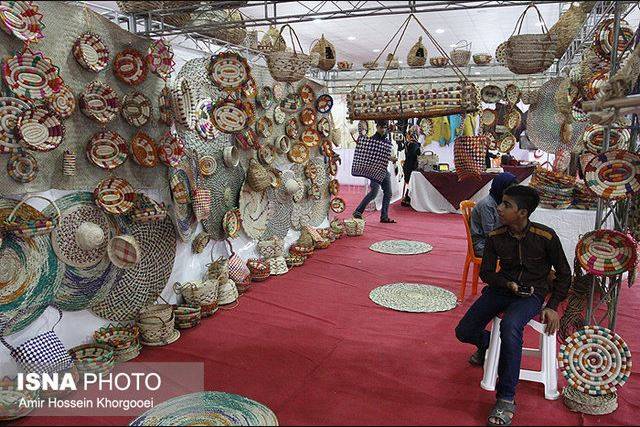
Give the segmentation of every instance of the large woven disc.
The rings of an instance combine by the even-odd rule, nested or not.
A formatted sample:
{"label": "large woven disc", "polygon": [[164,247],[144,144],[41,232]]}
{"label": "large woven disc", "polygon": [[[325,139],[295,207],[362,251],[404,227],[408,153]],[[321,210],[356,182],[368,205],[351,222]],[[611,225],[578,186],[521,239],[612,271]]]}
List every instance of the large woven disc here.
{"label": "large woven disc", "polygon": [[614,393],[617,387],[625,384],[631,374],[631,353],[626,343],[619,335],[604,327],[598,326],[586,326],[567,338],[562,346],[558,355],[559,367],[570,385],[582,392],[591,395],[601,395]]}
{"label": "large woven disc", "polygon": [[556,78],[550,80],[543,84],[539,91],[538,102],[532,105],[528,111],[527,118],[527,135],[532,143],[538,148],[549,153],[555,153],[561,143],[560,133],[562,120],[562,115],[558,113],[554,100],[563,78]]}
{"label": "large woven disc", "polygon": [[637,193],[640,191],[640,156],[634,153],[623,150],[611,150],[596,156],[588,163],[584,171],[585,175],[585,182],[589,189],[600,197],[608,199],[622,199]]}
{"label": "large woven disc", "polygon": [[400,255],[413,255],[426,253],[430,252],[433,248],[430,244],[418,241],[398,240],[387,240],[373,243],[369,248],[373,251],[387,254]]}
{"label": "large woven disc", "polygon": [[399,311],[410,312],[434,312],[447,311],[456,307],[457,302],[455,294],[442,288],[434,286],[421,284],[404,283],[403,282],[381,286],[372,290],[369,296],[372,301],[379,305]]}
{"label": "large woven disc", "polygon": [[226,425],[249,426],[278,426],[278,421],[274,413],[268,408],[258,402],[236,394],[209,391],[189,394],[170,399],[156,406],[131,422],[131,426],[154,426],[169,425],[176,426],[199,425]]}
{"label": "large woven disc", "polygon": [[601,229],[586,233],[577,243],[575,253],[575,257],[583,268],[590,273],[599,276],[604,275],[606,276],[619,274],[634,269],[637,261],[637,245],[632,238],[625,234],[617,231],[611,230]]}

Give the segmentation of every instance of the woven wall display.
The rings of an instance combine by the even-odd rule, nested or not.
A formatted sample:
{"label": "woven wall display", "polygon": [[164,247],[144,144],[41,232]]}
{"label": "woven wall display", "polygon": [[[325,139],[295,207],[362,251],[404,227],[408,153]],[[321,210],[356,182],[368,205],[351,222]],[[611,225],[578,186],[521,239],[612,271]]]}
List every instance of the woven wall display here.
{"label": "woven wall display", "polygon": [[16,131],[16,125],[20,116],[31,107],[29,104],[17,98],[9,97],[0,97],[0,153],[9,153],[21,148],[20,144],[18,142],[18,135]]}
{"label": "woven wall display", "polygon": [[76,39],[72,49],[73,55],[80,65],[86,69],[97,73],[105,68],[109,62],[110,51],[105,45],[99,35],[90,33],[85,33]]}
{"label": "woven wall display", "polygon": [[34,151],[47,152],[55,149],[62,143],[65,128],[60,119],[56,114],[45,108],[38,108],[36,107],[24,112],[19,116],[16,128],[20,141],[26,148]]}
{"label": "woven wall display", "polygon": [[278,421],[275,414],[267,407],[255,401],[239,395],[227,393],[210,391],[184,395],[166,401],[156,406],[131,422],[132,426],[188,425],[195,425],[199,424],[206,425],[218,424],[223,425],[270,426],[278,426]]}
{"label": "woven wall display", "polygon": [[[110,290],[122,272],[111,263],[106,255],[106,245],[115,232],[114,226],[105,214],[94,205],[92,192],[76,192],[58,199],[56,203],[61,211],[62,217],[59,225],[51,236],[53,248],[61,262],[64,274],[60,287],[56,293],[54,302],[62,309],[66,311],[84,310],[90,305],[92,301],[104,297]],[[81,247],[79,243],[84,236],[91,242],[96,242],[98,233],[75,237],[84,223],[89,223],[102,232],[103,240],[88,250]],[[50,207],[42,211],[48,215],[52,214],[54,210]]]}
{"label": "woven wall display", "polygon": [[146,60],[150,71],[164,80],[168,80],[175,69],[174,54],[173,50],[170,44],[163,39],[158,39],[153,41],[148,50]]}
{"label": "woven wall display", "polygon": [[[77,107],[80,108],[80,96],[86,87],[97,78],[121,96],[130,91],[130,87],[119,81],[110,70],[115,53],[129,47],[146,52],[150,43],[148,38],[136,36],[82,5],[62,2],[37,2],[47,36],[38,42],[37,47],[57,67],[66,87],[77,96]],[[86,115],[75,113],[64,120],[65,138],[58,148],[48,153],[32,152],[40,167],[40,171],[33,181],[26,184],[18,184],[5,174],[0,174],[0,186],[6,194],[43,191],[51,189],[72,190],[86,190],[95,186],[97,181],[108,176],[108,172],[96,169],[83,154],[89,136],[101,130],[100,124],[87,119]],[[94,58],[103,61],[109,70],[104,69],[98,74],[83,67],[74,57],[72,52],[75,41],[85,33],[98,35],[104,48],[110,52],[108,59],[103,53]],[[118,175],[128,181],[137,188],[162,188],[167,186],[167,177],[165,173],[144,169],[133,162],[127,162],[118,169]],[[165,82],[154,74],[135,88],[151,100],[153,110],[157,109],[157,98]],[[12,56],[23,47],[23,41],[0,31],[0,57]],[[108,124],[108,129],[120,135],[129,142],[137,130],[125,122],[117,110],[115,119]],[[77,153],[76,175],[72,179],[62,174],[61,170],[65,149]],[[162,125],[146,128],[147,133],[156,141],[165,129]]]}
{"label": "woven wall display", "polygon": [[127,269],[105,297],[91,305],[91,310],[98,315],[107,319],[117,321],[133,320],[141,309],[154,302],[166,285],[173,268],[176,250],[176,231],[168,218],[161,222],[137,223],[124,219],[118,219],[118,226],[121,231],[132,236],[136,241],[140,249],[140,260],[134,267]]}
{"label": "woven wall display", "polygon": [[611,150],[593,157],[584,169],[585,177],[585,183],[589,189],[600,197],[607,199],[622,199],[633,195],[640,191],[640,158],[637,154],[623,150]]}
{"label": "woven wall display", "polygon": [[447,311],[456,307],[457,303],[455,294],[449,291],[439,287],[429,285],[408,283],[394,283],[376,288],[371,291],[369,297],[375,303],[384,307],[399,311],[410,312],[419,312],[423,313]]}
{"label": "woven wall display", "polygon": [[619,335],[604,327],[598,326],[585,326],[567,338],[560,348],[558,356],[559,367],[570,385],[580,391],[590,395],[604,395],[616,392],[617,387],[623,386],[631,374],[631,353],[626,343]]}
{"label": "woven wall display", "polygon": [[11,155],[7,163],[7,175],[16,182],[24,184],[33,181],[36,177],[39,170],[38,164],[34,156],[26,152],[17,152]]}
{"label": "woven wall display", "polygon": [[74,95],[68,87],[63,85],[58,93],[55,94],[48,100],[50,108],[60,117],[64,119],[70,117],[76,109],[76,101]]}
{"label": "woven wall display", "polygon": [[151,101],[142,93],[137,91],[135,92],[126,94],[123,98],[122,102],[121,111],[123,117],[131,126],[138,127],[144,126],[150,119],[152,114],[151,111]]}
{"label": "woven wall display", "polygon": [[311,183],[307,178],[305,174],[305,166],[296,164],[292,168],[296,175],[296,179],[303,184],[303,192],[304,196],[300,201],[296,201],[294,196],[293,212],[291,218],[293,229],[300,229],[306,226],[319,226],[327,216],[329,209],[330,202],[329,191],[329,179],[326,166],[321,158],[314,158],[309,163],[315,166],[316,174],[315,183],[319,192],[320,199],[313,198],[309,193]]}
{"label": "woven wall display", "polygon": [[121,81],[129,85],[140,85],[147,77],[148,69],[146,60],[140,51],[131,48],[127,48],[117,53],[113,62],[113,72]]}
{"label": "woven wall display", "polygon": [[[42,314],[48,305],[52,302],[61,282],[63,270],[51,246],[51,240],[47,235],[29,239],[18,238],[9,233],[3,237],[0,247],[0,303],[0,311],[9,318],[19,317],[13,325],[4,332],[7,335],[20,331],[30,324]],[[21,204],[16,213],[16,218],[23,220],[39,218],[42,214],[28,204]],[[18,202],[0,197],[0,220],[4,222]]]}
{"label": "woven wall display", "polygon": [[270,207],[268,195],[265,191],[261,192],[254,191],[248,183],[245,183],[242,188],[239,201],[240,209],[242,220],[242,228],[248,236],[254,239],[260,239],[266,230],[270,213],[269,209]]}
{"label": "woven wall display", "polygon": [[92,164],[100,168],[107,170],[111,170],[117,168],[125,162],[129,154],[126,141],[121,136],[114,132],[110,131],[102,131],[92,136],[87,145],[86,152],[87,157]]}
{"label": "woven wall display", "polygon": [[208,68],[208,74],[212,82],[220,89],[227,92],[234,92],[240,90],[248,81],[251,75],[250,68],[245,58],[234,52],[224,52],[212,57],[211,58]]}
{"label": "woven wall display", "polygon": [[155,167],[159,161],[156,144],[154,140],[146,133],[142,131],[138,131],[131,141],[130,147],[131,149],[131,155],[134,161],[139,165],[146,168]]}
{"label": "woven wall display", "polygon": [[213,109],[213,102],[209,97],[198,101],[196,104],[195,115],[195,128],[202,139],[206,140],[215,139],[220,133],[210,120]]}
{"label": "woven wall display", "polygon": [[112,87],[96,80],[86,87],[80,96],[80,109],[86,115],[101,124],[105,124],[114,120],[120,109],[120,103],[118,95]]}
{"label": "woven wall display", "polygon": [[63,81],[59,74],[59,70],[45,54],[39,51],[35,52],[28,48],[21,53],[19,53],[12,57],[7,56],[2,63],[2,77],[6,87],[16,96],[24,100],[36,100],[45,99],[58,92],[63,84]]}
{"label": "woven wall display", "polygon": [[33,2],[27,1],[7,1],[0,5],[0,27],[6,32],[27,43],[31,42],[35,42],[44,37],[42,31],[44,27],[42,23],[42,16],[37,5]]}
{"label": "woven wall display", "polygon": [[629,236],[623,233],[612,230],[600,229],[588,233],[581,237],[576,246],[575,253],[580,266],[590,273],[599,276],[603,275],[607,276],[619,274],[630,270],[629,280],[631,280],[637,263],[637,243]]}

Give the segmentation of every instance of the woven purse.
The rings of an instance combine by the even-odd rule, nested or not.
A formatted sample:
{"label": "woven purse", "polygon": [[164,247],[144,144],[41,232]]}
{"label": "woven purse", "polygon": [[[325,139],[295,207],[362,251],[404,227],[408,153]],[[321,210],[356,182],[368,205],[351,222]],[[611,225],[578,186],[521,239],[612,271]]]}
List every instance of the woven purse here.
{"label": "woven purse", "polygon": [[[281,82],[297,82],[303,78],[310,66],[310,56],[303,53],[301,45],[295,32],[290,25],[286,24],[281,29],[279,34],[281,35],[283,30],[288,27],[290,33],[293,50],[293,52],[285,51],[272,51],[267,57],[267,63],[270,73],[274,80]],[[293,40],[294,35],[301,52],[296,51],[295,44]]]}
{"label": "woven purse", "polygon": [[485,162],[486,148],[488,141],[484,135],[479,136],[463,136],[456,138],[454,145],[454,162],[459,180],[463,180],[469,178],[478,178],[485,169]]}
{"label": "woven purse", "polygon": [[386,175],[388,162],[391,154],[392,148],[391,141],[374,139],[360,136],[354,152],[354,154],[351,172],[352,176],[359,176],[367,178],[378,183],[383,181]]}
{"label": "woven purse", "polygon": [[251,273],[244,260],[233,251],[233,247],[230,241],[226,239],[227,244],[229,245],[230,255],[227,263],[229,270],[229,278],[236,283],[242,283],[246,281],[250,278]]}
{"label": "woven purse", "polygon": [[21,316],[16,316],[4,324],[0,333],[0,342],[9,349],[12,356],[25,372],[34,372],[39,373],[46,372],[50,373],[62,371],[70,369],[73,365],[73,361],[59,337],[55,334],[54,330],[62,318],[63,314],[59,308],[54,306],[59,314],[59,319],[53,326],[51,330],[40,334],[28,340],[19,346],[15,348],[8,344],[4,338],[4,332]]}

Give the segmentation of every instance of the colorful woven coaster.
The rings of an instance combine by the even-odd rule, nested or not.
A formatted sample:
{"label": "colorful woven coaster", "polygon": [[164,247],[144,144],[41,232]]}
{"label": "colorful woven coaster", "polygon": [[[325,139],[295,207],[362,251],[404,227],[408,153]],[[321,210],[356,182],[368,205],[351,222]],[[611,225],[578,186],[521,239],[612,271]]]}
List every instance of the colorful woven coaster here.
{"label": "colorful woven coaster", "polygon": [[602,395],[614,393],[616,388],[625,384],[632,372],[631,353],[626,343],[619,335],[604,327],[598,326],[585,326],[567,338],[561,347],[558,356],[559,367],[570,385],[580,391],[592,395]]}
{"label": "colorful woven coaster", "polygon": [[418,312],[422,313],[447,311],[456,307],[457,303],[455,294],[442,288],[430,285],[407,283],[401,283],[403,282],[381,286],[372,290],[369,296],[371,300],[377,304],[397,311],[412,312]]}
{"label": "colorful woven coaster", "polygon": [[433,249],[432,245],[424,242],[403,240],[387,240],[374,243],[368,248],[373,251],[386,254],[401,255],[413,255],[431,252]]}

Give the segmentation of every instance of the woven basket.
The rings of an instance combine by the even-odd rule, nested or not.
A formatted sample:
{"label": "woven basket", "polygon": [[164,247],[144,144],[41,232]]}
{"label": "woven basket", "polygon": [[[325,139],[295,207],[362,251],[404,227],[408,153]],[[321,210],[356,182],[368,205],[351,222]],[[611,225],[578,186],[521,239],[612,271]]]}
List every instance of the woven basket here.
{"label": "woven basket", "polygon": [[78,371],[82,373],[86,372],[95,373],[107,373],[115,366],[114,351],[111,346],[103,344],[85,344],[74,347],[69,350],[69,353]]}
{"label": "woven basket", "polygon": [[214,260],[208,265],[207,278],[210,280],[217,280],[222,282],[229,279],[229,273],[228,260],[223,257],[219,257],[218,259]]}
{"label": "woven basket", "polygon": [[200,221],[204,219],[208,218],[211,211],[212,197],[211,192],[208,188],[202,187],[197,187],[193,192],[193,210],[197,220]]}
{"label": "woven basket", "polygon": [[[267,63],[270,73],[274,80],[281,82],[297,82],[303,78],[310,66],[310,56],[303,53],[303,51],[297,35],[290,25],[286,24],[280,30],[280,36],[283,30],[288,27],[289,29],[292,42],[293,52],[283,51],[272,51],[267,57]],[[301,51],[297,53],[293,39],[294,35]]]}
{"label": "woven basket", "polygon": [[[0,224],[0,230],[11,233],[22,238],[31,238],[50,234],[59,224],[61,214],[59,209],[54,201],[42,196],[32,195],[28,195],[18,202],[7,218]],[[49,202],[56,212],[56,216],[46,216],[43,214],[39,217],[35,219],[19,219],[16,215],[21,206],[25,204],[28,199],[37,198]]]}
{"label": "woven basket", "polygon": [[267,263],[257,259],[251,259],[247,261],[247,266],[251,274],[251,280],[257,282],[262,281],[267,279],[270,275],[270,268],[269,263]]}
{"label": "woven basket", "polygon": [[475,64],[480,65],[487,65],[491,63],[492,57],[490,54],[485,53],[481,53],[479,54],[474,54],[473,56],[473,60]]}
{"label": "woven basket", "polygon": [[76,153],[71,150],[65,150],[63,157],[63,176],[75,176],[77,168],[76,163]]}
{"label": "woven basket", "polygon": [[429,59],[431,66],[436,67],[440,67],[438,68],[444,67],[448,64],[449,60],[447,57],[443,57],[440,56],[436,57],[432,57]]}
{"label": "woven basket", "polygon": [[250,185],[252,189],[258,192],[263,192],[272,185],[273,179],[273,175],[261,164],[254,158],[250,158],[249,165],[247,173],[246,182]]}
{"label": "woven basket", "polygon": [[245,41],[247,34],[242,13],[237,9],[210,10],[207,8],[196,10],[193,14],[193,19],[192,24],[195,26],[209,25],[213,23],[228,22],[235,22],[237,25],[233,27],[218,28],[211,30],[202,31],[202,34],[210,36],[220,40],[226,41],[233,44],[240,45]]}
{"label": "woven basket", "polygon": [[142,321],[137,321],[135,325],[139,328],[142,343],[150,345],[167,344],[169,339],[175,334],[175,321],[172,307],[170,306],[170,318],[167,322],[159,317],[148,316]]}
{"label": "woven basket", "polygon": [[310,50],[310,54],[318,54],[319,56],[317,67],[322,70],[327,71],[331,69],[335,66],[336,62],[336,51],[333,45],[329,41],[324,38],[324,33],[317,42],[313,43]]}
{"label": "woven basket", "polygon": [[427,50],[422,42],[422,37],[420,36],[418,41],[412,46],[408,54],[407,59],[407,64],[411,67],[421,67],[425,65],[428,55]]}
{"label": "woven basket", "polygon": [[164,1],[116,1],[119,8],[123,13],[139,13],[146,12],[152,10],[158,10],[162,9]]}
{"label": "woven basket", "polygon": [[576,6],[572,4],[570,8],[562,14],[556,23],[551,28],[548,32],[557,38],[557,44],[555,52],[555,58],[560,59],[576,36],[578,32],[583,25],[588,13],[584,8],[579,5]]}
{"label": "woven basket", "polygon": [[455,45],[461,45],[464,49],[459,49],[457,48],[451,51],[449,55],[453,64],[459,67],[468,65],[471,58],[471,52],[470,50],[471,44],[465,40],[462,40]]}
{"label": "woven basket", "polygon": [[617,393],[613,393],[599,396],[591,396],[578,390],[569,386],[564,388],[562,393],[563,401],[567,408],[574,412],[578,412],[590,415],[603,415],[611,413],[617,409],[618,405]]}
{"label": "woven basket", "polygon": [[167,322],[171,319],[173,311],[173,306],[168,304],[155,304],[147,307],[141,310],[138,315],[138,321],[144,323],[148,319],[156,319],[158,318],[166,322]]}
{"label": "woven basket", "polygon": [[179,329],[185,329],[193,327],[198,325],[201,321],[202,316],[201,313],[201,306],[179,305],[174,305],[175,326]]}
{"label": "woven basket", "polygon": [[346,234],[351,237],[360,236],[364,234],[366,222],[364,219],[353,218],[349,218],[344,220],[344,225]]}
{"label": "woven basket", "polygon": [[182,294],[187,304],[195,306],[208,306],[217,303],[218,299],[218,294],[219,282],[216,280],[207,280],[199,282],[187,282],[183,284],[175,283],[174,286],[174,291],[178,294]]}
{"label": "woven basket", "polygon": [[[192,9],[188,11],[181,10],[167,15],[163,15],[163,19],[165,23],[179,28],[185,26],[191,19],[191,13]],[[188,0],[181,1],[163,1],[163,9],[164,11],[187,7],[188,6],[197,6],[197,2],[195,2]]]}
{"label": "woven basket", "polygon": [[[549,68],[554,62],[557,45],[557,35],[549,33],[541,14],[537,7],[532,2],[521,15],[517,22],[513,33],[507,42],[506,53],[506,65],[514,74],[531,74],[543,72]],[[542,25],[543,34],[520,34],[521,29],[526,13],[531,8],[535,9],[538,14],[539,21]]]}

